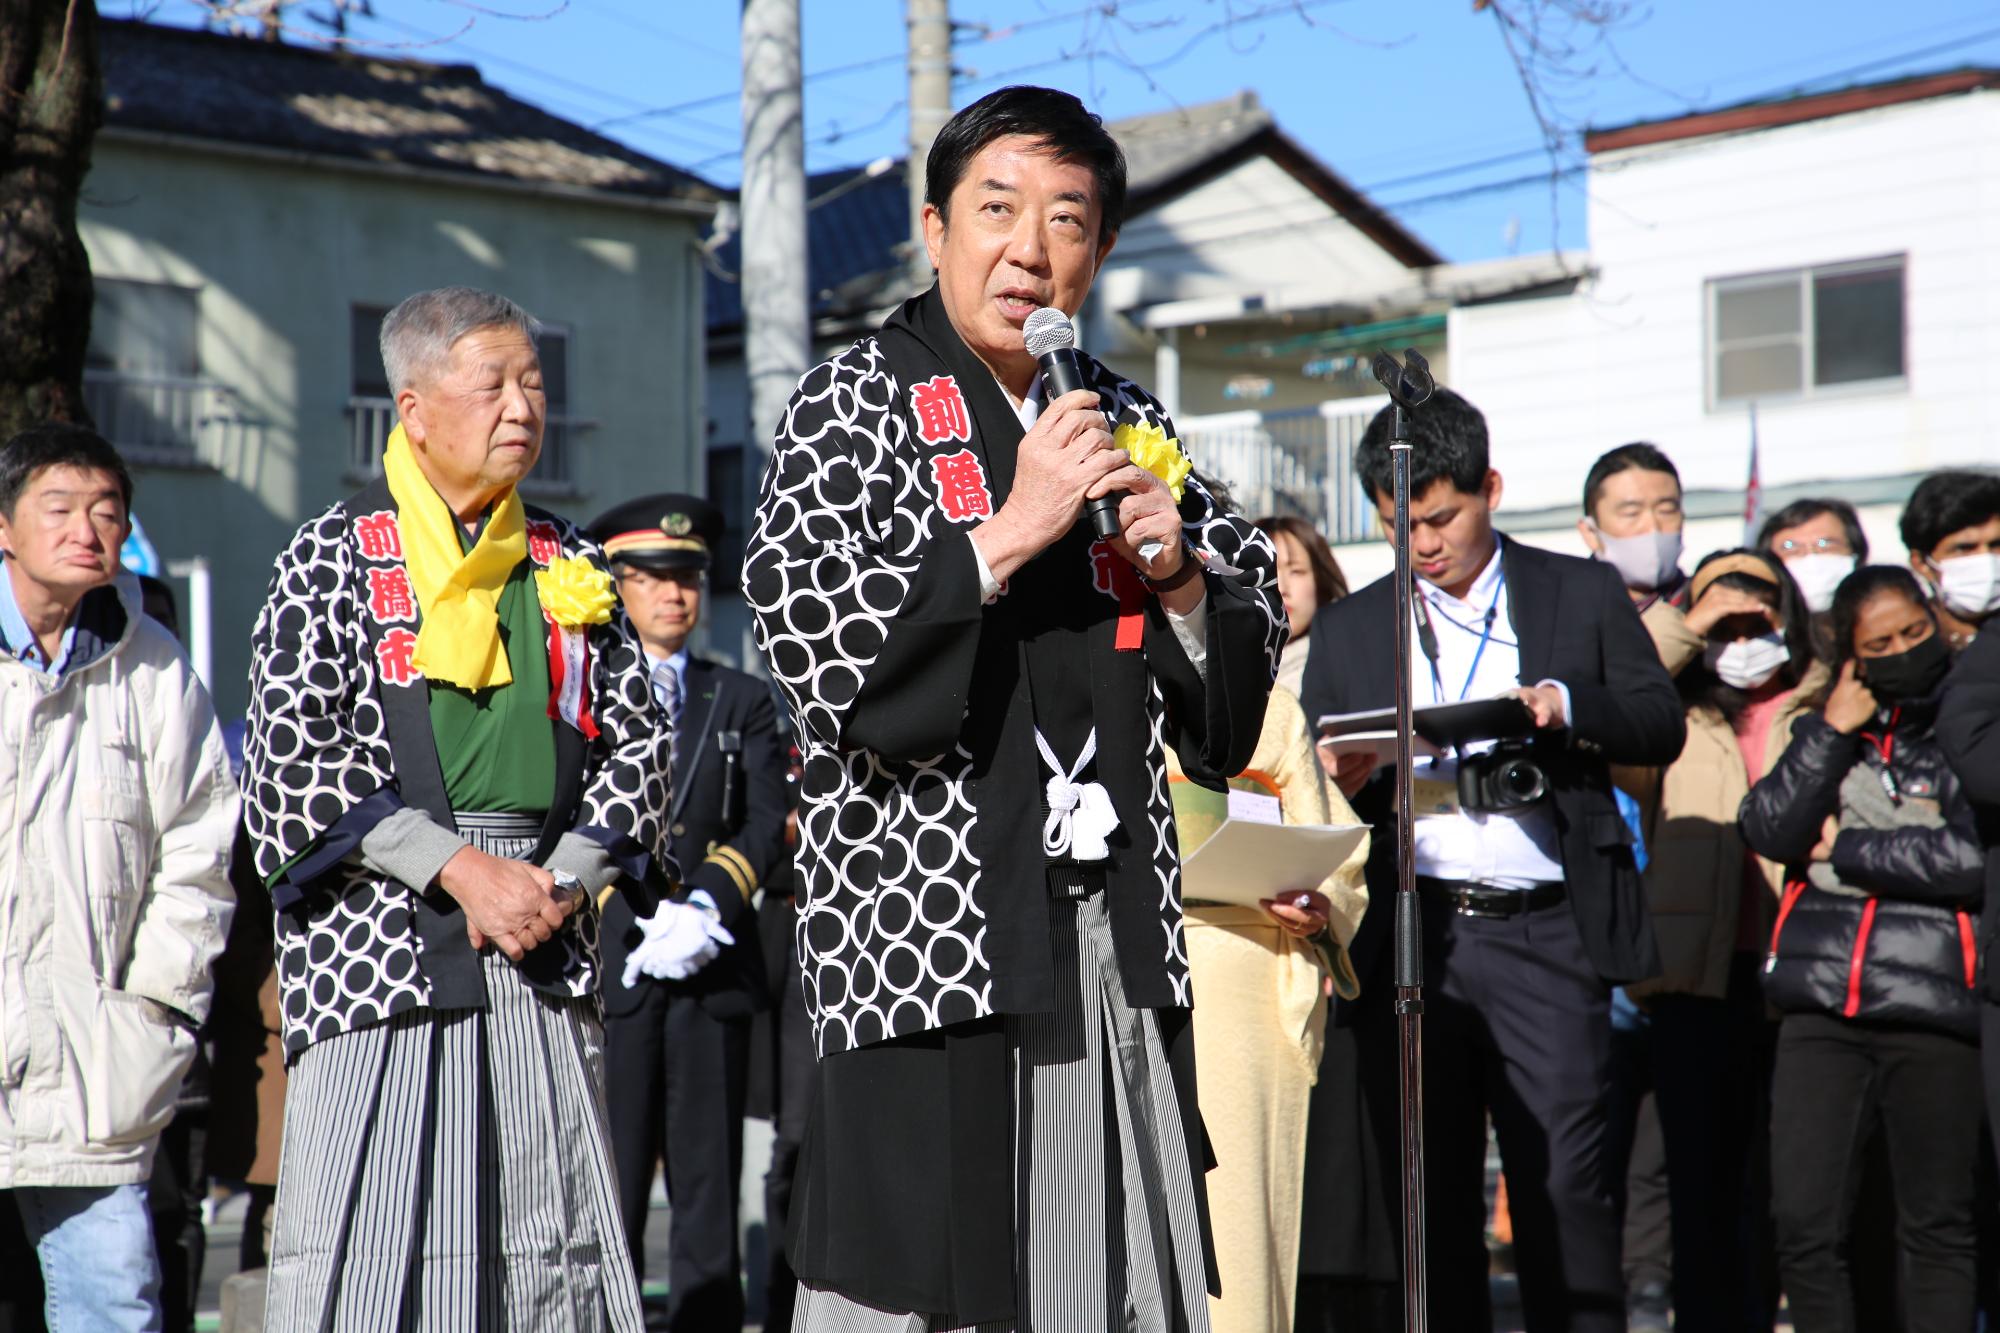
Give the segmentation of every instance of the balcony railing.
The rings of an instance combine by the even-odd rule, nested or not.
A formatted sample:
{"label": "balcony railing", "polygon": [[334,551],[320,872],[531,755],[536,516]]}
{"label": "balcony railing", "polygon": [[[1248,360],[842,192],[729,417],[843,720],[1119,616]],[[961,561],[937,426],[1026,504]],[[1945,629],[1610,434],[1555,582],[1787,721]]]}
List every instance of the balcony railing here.
{"label": "balcony railing", "polygon": [[1370,419],[1388,400],[1376,397],[1331,400],[1311,408],[1269,412],[1247,411],[1179,419],[1178,428],[1197,467],[1230,485],[1239,511],[1252,517],[1267,514],[1297,516],[1311,522],[1334,544],[1378,539],[1375,511],[1361,490],[1354,467],[1354,452]]}
{"label": "balcony railing", "polygon": [[189,466],[215,462],[220,433],[239,420],[233,396],[227,386],[200,378],[142,375],[99,369],[86,369],[83,382],[84,402],[101,435],[111,442],[129,462]]}
{"label": "balcony railing", "polygon": [[[541,454],[524,484],[526,489],[548,492],[569,492],[577,489],[578,481],[574,465],[578,434],[595,426],[594,421],[551,414],[546,420]],[[357,479],[379,475],[387,437],[398,421],[394,401],[386,398],[354,397],[348,401],[350,426],[349,471]]]}

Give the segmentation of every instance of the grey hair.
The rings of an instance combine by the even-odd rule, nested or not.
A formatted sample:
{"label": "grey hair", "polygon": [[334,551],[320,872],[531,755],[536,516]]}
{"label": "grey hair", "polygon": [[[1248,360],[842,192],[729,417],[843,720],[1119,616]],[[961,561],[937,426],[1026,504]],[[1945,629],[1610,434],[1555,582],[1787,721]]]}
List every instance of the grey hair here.
{"label": "grey hair", "polygon": [[392,397],[400,394],[413,380],[442,368],[453,345],[467,334],[482,328],[511,327],[522,333],[535,346],[543,325],[520,306],[502,295],[464,286],[451,286],[422,292],[406,298],[383,318],[379,341],[381,356]]}

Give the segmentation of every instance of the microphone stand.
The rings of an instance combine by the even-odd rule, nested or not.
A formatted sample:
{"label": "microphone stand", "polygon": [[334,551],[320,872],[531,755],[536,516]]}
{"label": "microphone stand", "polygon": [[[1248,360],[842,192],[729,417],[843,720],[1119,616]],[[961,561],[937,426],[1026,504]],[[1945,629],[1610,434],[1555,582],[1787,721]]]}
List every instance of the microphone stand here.
{"label": "microphone stand", "polygon": [[1426,361],[1415,349],[1406,349],[1403,364],[1386,351],[1376,353],[1372,372],[1393,401],[1390,449],[1393,479],[1395,569],[1396,759],[1397,890],[1395,898],[1393,955],[1398,1037],[1404,1212],[1405,1333],[1428,1333],[1425,1235],[1422,1048],[1423,1002],[1421,912],[1415,884],[1412,749],[1411,637],[1414,593],[1410,558],[1411,412],[1430,397],[1435,386]]}

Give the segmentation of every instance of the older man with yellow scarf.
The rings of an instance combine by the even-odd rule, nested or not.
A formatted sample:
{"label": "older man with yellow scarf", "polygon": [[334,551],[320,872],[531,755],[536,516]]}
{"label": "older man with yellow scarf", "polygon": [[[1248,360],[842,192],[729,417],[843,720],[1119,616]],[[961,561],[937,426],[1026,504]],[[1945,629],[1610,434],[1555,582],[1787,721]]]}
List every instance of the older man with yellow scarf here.
{"label": "older man with yellow scarf", "polygon": [[515,490],[539,456],[546,405],[532,319],[507,299],[464,287],[411,296],[384,319],[381,349],[401,421],[385,449],[383,477],[302,527],[281,557],[255,630],[245,780],[256,867],[273,892],[289,1081],[265,1326],[275,1329],[640,1330],[643,1323],[608,1160],[600,1023],[593,996],[598,906],[611,891],[632,893],[642,935],[629,967],[659,975],[707,925],[699,909],[660,897],[675,875],[664,834],[670,736],[651,695],[645,660],[612,595],[599,550],[563,519],[524,506]]}

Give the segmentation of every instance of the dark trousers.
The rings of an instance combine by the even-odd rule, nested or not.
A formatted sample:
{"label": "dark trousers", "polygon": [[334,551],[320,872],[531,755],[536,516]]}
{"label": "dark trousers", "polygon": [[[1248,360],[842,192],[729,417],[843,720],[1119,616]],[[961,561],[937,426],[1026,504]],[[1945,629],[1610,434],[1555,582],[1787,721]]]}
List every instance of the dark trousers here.
{"label": "dark trousers", "polygon": [[1981,1039],[1980,1056],[1985,1098],[1986,1120],[1996,1158],[2000,1158],[2000,1004],[1988,1003],[1981,1005]]}
{"label": "dark trousers", "polygon": [[1673,1305],[1676,1318],[1684,1327],[1727,1333],[1771,1328],[1772,1301],[1767,1297],[1763,1259],[1769,1248],[1761,1138],[1767,1125],[1767,1027],[1755,956],[1745,952],[1733,959],[1727,996],[1660,995],[1651,1002],[1654,1081],[1671,1203]]}
{"label": "dark trousers", "polygon": [[[789,1261],[790,1208],[800,1149],[803,1142],[817,1084],[818,1062],[794,951],[787,949],[777,976],[783,977],[774,1014],[774,1100],[772,1157],[764,1181],[767,1236],[770,1259],[767,1273],[765,1333],[790,1333],[798,1283]],[[767,898],[759,916],[781,914],[788,939],[795,910],[788,900],[774,912],[774,900]]]}
{"label": "dark trousers", "polygon": [[206,1237],[200,1209],[210,1183],[206,1168],[207,1106],[180,1108],[163,1132],[155,1157],[148,1195],[160,1271],[163,1333],[185,1333],[193,1328],[206,1252]]}
{"label": "dark trousers", "polygon": [[743,1324],[737,1206],[749,1048],[749,1020],[717,1020],[693,997],[662,983],[642,985],[642,998],[633,1013],[605,1016],[606,1077],[612,1145],[626,1233],[635,1271],[643,1275],[643,1239],[654,1169],[664,1159],[672,1216],[669,1239],[669,1327],[679,1333],[700,1330],[739,1330]]}
{"label": "dark trousers", "polygon": [[[1434,897],[1424,902],[1425,965],[1424,1084],[1430,1327],[1438,1333],[1483,1333],[1492,1327],[1487,1274],[1485,1168],[1488,1116],[1497,1136],[1507,1185],[1525,1324],[1530,1333],[1622,1333],[1625,1323],[1619,1225],[1605,1157],[1610,1048],[1609,990],[1588,960],[1568,904],[1502,920],[1455,914]],[[1389,1030],[1395,1026],[1391,995],[1379,997]],[[1379,1075],[1393,1078],[1393,1057]]]}
{"label": "dark trousers", "polygon": [[1606,1164],[1610,1183],[1622,1223],[1622,1262],[1628,1301],[1644,1293],[1667,1293],[1672,1284],[1671,1216],[1663,1140],[1653,1086],[1653,1052],[1649,1017],[1617,991],[1612,1004],[1611,1077],[1607,1098]]}
{"label": "dark trousers", "polygon": [[1974,1177],[1981,1113],[1979,1051],[1973,1042],[1918,1029],[1865,1027],[1820,1014],[1792,1014],[1782,1022],[1773,1087],[1772,1128],[1772,1200],[1780,1265],[1794,1326],[1802,1333],[1853,1333],[1858,1327],[1849,1252],[1863,1151],[1875,1126],[1882,1130],[1892,1177],[1905,1328],[1926,1333],[1958,1333],[1972,1328],[1975,1297]]}

